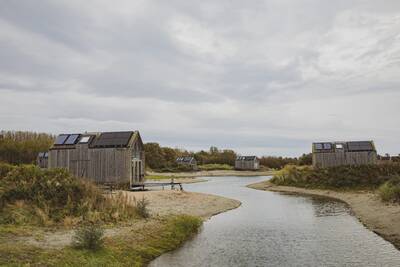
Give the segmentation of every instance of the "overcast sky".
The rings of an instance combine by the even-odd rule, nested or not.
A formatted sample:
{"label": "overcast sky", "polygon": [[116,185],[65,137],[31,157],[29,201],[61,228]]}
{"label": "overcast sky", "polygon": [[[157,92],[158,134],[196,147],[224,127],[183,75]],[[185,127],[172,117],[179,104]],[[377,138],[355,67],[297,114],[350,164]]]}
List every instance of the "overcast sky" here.
{"label": "overcast sky", "polygon": [[69,133],[89,131],[139,130],[145,142],[155,141],[162,145],[196,150],[207,149],[212,145],[222,148],[232,148],[243,154],[296,156],[311,150],[311,142],[329,140],[375,140],[379,153],[400,154],[400,0],[366,1],[337,0],[333,1],[310,0],[226,1],[151,0],[135,1],[70,1],[0,0],[0,130],[29,130],[54,133]]}

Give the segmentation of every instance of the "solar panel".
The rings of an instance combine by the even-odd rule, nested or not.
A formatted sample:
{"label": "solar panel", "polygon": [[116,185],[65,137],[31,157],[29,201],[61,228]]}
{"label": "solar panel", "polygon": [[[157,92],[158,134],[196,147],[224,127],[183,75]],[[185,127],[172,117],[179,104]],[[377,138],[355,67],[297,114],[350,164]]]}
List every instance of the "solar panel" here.
{"label": "solar panel", "polygon": [[79,143],[81,144],[84,144],[89,142],[90,136],[84,136],[80,139]]}
{"label": "solar panel", "polygon": [[360,141],[356,142],[349,142],[347,143],[349,152],[350,151],[372,151],[374,150],[372,142],[368,141]]}
{"label": "solar panel", "polygon": [[70,135],[64,134],[60,134],[62,135],[59,135],[56,139],[54,144],[56,145],[60,145],[64,144],[64,143],[68,137]]}
{"label": "solar panel", "polygon": [[323,148],[323,144],[319,143],[316,143],[315,145],[315,149],[320,150],[324,149]]}
{"label": "solar panel", "polygon": [[94,148],[105,147],[126,147],[129,143],[130,139],[133,134],[132,130],[128,132],[115,132],[101,133],[101,134],[95,141],[93,145]]}
{"label": "solar panel", "polygon": [[80,135],[78,134],[73,134],[69,135],[69,136],[64,143],[66,145],[71,145],[75,144]]}
{"label": "solar panel", "polygon": [[332,147],[333,146],[329,143],[324,143],[323,145],[323,149],[330,150]]}

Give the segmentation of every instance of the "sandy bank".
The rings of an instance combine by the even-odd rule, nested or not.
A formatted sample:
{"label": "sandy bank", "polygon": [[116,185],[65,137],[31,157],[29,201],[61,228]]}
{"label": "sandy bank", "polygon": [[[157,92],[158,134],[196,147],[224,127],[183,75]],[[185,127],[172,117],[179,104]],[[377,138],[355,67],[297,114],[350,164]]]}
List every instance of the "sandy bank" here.
{"label": "sandy bank", "polygon": [[274,171],[246,171],[226,170],[215,170],[211,171],[207,171],[187,172],[171,173],[167,173],[149,172],[148,175],[164,176],[185,177],[197,177],[218,176],[266,176],[273,175]]}
{"label": "sandy bank", "polygon": [[365,226],[396,246],[396,248],[400,249],[400,205],[387,204],[382,202],[374,192],[364,191],[338,191],[314,189],[309,189],[285,186],[278,186],[274,185],[268,181],[249,185],[247,186],[254,189],[295,194],[316,195],[334,198],[346,202],[352,209],[355,215]]}
{"label": "sandy bank", "polygon": [[144,197],[150,202],[149,207],[150,213],[154,216],[161,216],[173,214],[175,215],[180,214],[186,214],[201,217],[205,219],[222,212],[239,207],[241,203],[236,200],[214,195],[174,190],[164,190],[160,191],[150,191],[128,192],[126,193],[137,199],[140,199]]}

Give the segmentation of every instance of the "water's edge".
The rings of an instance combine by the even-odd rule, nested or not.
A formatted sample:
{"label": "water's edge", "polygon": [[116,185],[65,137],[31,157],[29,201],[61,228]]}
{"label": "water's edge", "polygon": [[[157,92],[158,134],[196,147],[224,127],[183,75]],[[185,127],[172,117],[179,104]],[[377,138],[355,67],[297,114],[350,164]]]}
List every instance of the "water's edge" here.
{"label": "water's edge", "polygon": [[400,251],[400,234],[394,230],[389,233],[384,232],[386,228],[379,228],[373,223],[367,219],[365,215],[361,217],[359,209],[355,209],[353,202],[348,199],[344,193],[339,194],[335,191],[329,190],[308,189],[289,186],[280,186],[274,185],[270,183],[267,180],[262,182],[250,184],[245,187],[247,187],[255,190],[276,192],[281,193],[301,196],[322,197],[345,203],[350,207],[351,213],[364,227],[378,235],[385,240],[391,243],[396,249]]}

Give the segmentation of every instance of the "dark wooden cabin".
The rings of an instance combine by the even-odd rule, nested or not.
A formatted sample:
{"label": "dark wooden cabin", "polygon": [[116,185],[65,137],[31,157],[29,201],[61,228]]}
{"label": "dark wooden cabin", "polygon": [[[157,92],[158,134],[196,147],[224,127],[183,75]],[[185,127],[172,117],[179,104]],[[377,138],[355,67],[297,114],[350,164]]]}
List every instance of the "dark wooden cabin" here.
{"label": "dark wooden cabin", "polygon": [[186,156],[182,157],[178,157],[176,160],[176,163],[179,165],[183,166],[187,166],[194,170],[197,170],[197,163],[196,159],[192,156]]}
{"label": "dark wooden cabin", "polygon": [[66,168],[74,175],[78,177],[85,177],[92,180],[97,183],[118,184],[125,184],[129,183],[132,187],[144,185],[145,161],[145,156],[143,143],[138,131],[127,131],[125,132],[111,132],[95,133],[73,134],[62,134],[58,136],[48,155],[48,164],[49,168]]}
{"label": "dark wooden cabin", "polygon": [[48,168],[48,152],[39,152],[37,157],[36,162],[37,166],[39,166],[41,168]]}
{"label": "dark wooden cabin", "polygon": [[259,159],[255,156],[238,156],[235,161],[235,169],[240,170],[257,170],[260,168],[260,164]]}
{"label": "dark wooden cabin", "polygon": [[377,164],[377,152],[373,141],[353,141],[351,142],[323,142],[313,143],[312,148],[313,167],[322,168],[346,165],[356,165]]}

